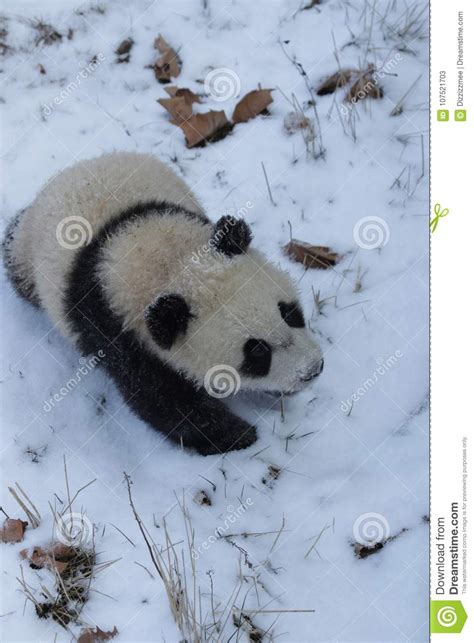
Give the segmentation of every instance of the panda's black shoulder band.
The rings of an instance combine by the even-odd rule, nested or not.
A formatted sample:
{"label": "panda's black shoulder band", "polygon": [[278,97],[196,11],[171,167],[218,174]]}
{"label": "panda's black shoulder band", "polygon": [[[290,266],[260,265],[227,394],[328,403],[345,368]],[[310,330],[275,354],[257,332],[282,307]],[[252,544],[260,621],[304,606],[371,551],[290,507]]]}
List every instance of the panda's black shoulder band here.
{"label": "panda's black shoulder band", "polygon": [[245,253],[252,239],[252,233],[248,224],[242,219],[238,219],[230,215],[225,215],[218,220],[214,227],[214,233],[210,242],[215,249],[229,257]]}
{"label": "panda's black shoulder band", "polygon": [[[121,232],[127,224],[152,217],[159,217],[165,215],[184,215],[189,218],[200,221],[204,225],[210,224],[206,216],[198,212],[192,212],[180,206],[167,202],[149,201],[136,204],[120,212],[100,229],[89,244],[80,249],[66,278],[66,286],[63,298],[64,313],[73,332],[77,334],[80,349],[87,355],[97,352],[98,347],[103,347],[105,337],[111,342],[117,337],[124,337],[123,320],[111,310],[98,276],[97,270],[100,262],[104,245],[108,239]],[[95,320],[93,325],[89,320]],[[134,334],[130,332],[127,337]]]}

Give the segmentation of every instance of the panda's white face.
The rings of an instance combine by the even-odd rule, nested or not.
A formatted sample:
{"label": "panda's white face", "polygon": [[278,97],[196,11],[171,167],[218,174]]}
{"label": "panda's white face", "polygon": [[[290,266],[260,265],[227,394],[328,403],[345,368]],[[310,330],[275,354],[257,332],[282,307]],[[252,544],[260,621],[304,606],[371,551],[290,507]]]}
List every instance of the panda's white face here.
{"label": "panda's white face", "polygon": [[178,336],[166,353],[174,367],[184,371],[200,384],[204,384],[211,372],[237,371],[242,389],[291,393],[302,389],[323,370],[322,353],[304,318],[295,286],[286,273],[276,267],[257,251],[251,249],[245,254],[228,259],[215,252],[188,269],[179,292],[189,308],[190,314],[185,332]]}

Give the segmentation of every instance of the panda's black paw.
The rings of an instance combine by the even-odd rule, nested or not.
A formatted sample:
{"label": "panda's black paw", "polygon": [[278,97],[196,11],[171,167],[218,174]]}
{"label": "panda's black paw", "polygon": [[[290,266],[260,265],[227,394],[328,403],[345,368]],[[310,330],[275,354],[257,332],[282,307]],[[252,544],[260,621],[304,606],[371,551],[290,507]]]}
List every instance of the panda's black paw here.
{"label": "panda's black paw", "polygon": [[247,448],[257,441],[257,432],[255,427],[250,425],[242,419],[236,417],[231,423],[224,425],[218,438],[215,434],[211,437],[203,438],[197,446],[196,444],[196,450],[202,455],[216,455]]}
{"label": "panda's black paw", "polygon": [[227,450],[230,451],[235,450],[239,450],[247,448],[256,442],[258,436],[257,435],[256,427],[249,425],[245,422],[242,422],[243,428],[239,433],[234,433],[230,438],[233,442]]}

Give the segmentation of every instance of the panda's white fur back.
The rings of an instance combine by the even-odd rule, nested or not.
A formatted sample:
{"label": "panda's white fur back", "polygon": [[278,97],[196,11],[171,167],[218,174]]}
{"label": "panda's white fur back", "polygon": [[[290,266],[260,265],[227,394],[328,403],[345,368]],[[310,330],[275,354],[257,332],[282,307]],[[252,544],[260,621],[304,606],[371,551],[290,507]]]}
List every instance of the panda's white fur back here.
{"label": "panda's white fur back", "polygon": [[64,280],[80,248],[73,248],[69,243],[59,244],[57,236],[58,226],[66,217],[70,217],[70,225],[83,219],[89,223],[93,236],[106,223],[120,212],[140,202],[159,200],[179,204],[190,211],[202,212],[197,200],[184,182],[164,164],[151,155],[122,152],[114,152],[94,159],[82,161],[60,173],[50,180],[30,206],[23,212],[15,234],[12,251],[25,279],[31,281],[40,303],[63,333],[70,335],[64,316],[60,294],[64,292]]}

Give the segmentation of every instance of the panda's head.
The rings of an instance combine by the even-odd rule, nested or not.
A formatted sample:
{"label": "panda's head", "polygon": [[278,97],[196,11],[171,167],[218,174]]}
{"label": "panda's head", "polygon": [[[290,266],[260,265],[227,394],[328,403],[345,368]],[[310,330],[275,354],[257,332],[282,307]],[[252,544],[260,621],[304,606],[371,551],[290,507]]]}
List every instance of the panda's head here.
{"label": "panda's head", "polygon": [[249,247],[252,234],[244,221],[223,216],[216,225],[208,247],[194,253],[170,291],[158,295],[146,310],[145,319],[148,331],[160,354],[173,366],[202,386],[215,370],[237,372],[243,389],[290,393],[300,390],[321,373],[324,365],[321,350],[308,328],[295,286],[287,274],[270,262],[259,252]]}

